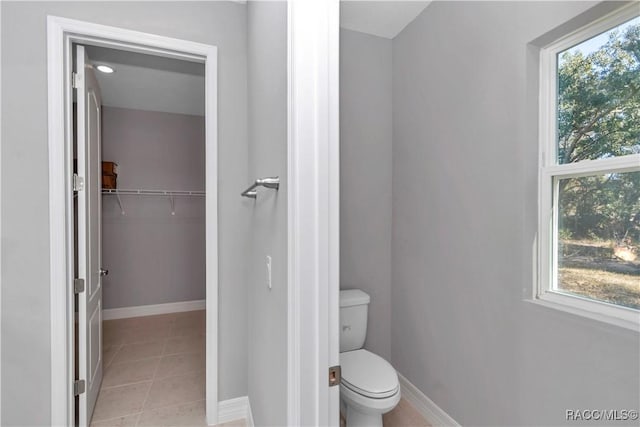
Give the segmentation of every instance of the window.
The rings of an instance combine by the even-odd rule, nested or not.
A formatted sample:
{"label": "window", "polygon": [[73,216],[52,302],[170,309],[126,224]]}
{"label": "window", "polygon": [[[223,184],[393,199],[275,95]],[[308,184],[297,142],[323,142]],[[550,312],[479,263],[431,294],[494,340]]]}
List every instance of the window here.
{"label": "window", "polygon": [[624,8],[542,49],[540,59],[541,72],[540,144],[541,152],[539,180],[539,268],[537,298],[577,312],[636,329],[640,323],[640,9],[636,4]]}

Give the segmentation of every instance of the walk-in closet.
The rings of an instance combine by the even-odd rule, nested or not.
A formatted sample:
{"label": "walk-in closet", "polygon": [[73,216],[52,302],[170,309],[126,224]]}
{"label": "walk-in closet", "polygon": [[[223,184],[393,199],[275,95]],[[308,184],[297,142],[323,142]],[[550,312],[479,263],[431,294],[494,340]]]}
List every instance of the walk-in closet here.
{"label": "walk-in closet", "polygon": [[[86,99],[78,100],[76,108],[89,118],[76,148],[87,177],[95,176],[100,182],[97,208],[92,210],[91,197],[78,191],[78,204],[87,203],[85,228],[97,223],[101,263],[97,288],[86,304],[86,319],[80,319],[76,330],[79,337],[78,370],[83,370],[83,350],[88,349],[85,362],[89,367],[87,390],[77,399],[86,399],[86,421],[96,425],[123,423],[127,425],[156,425],[174,410],[193,410],[199,414],[204,413],[206,356],[205,347],[206,228],[205,213],[205,93],[203,64],[94,46],[83,46],[75,53],[84,51],[85,63],[79,87],[85,86]],[[91,147],[100,147],[99,164],[91,153]],[[82,257],[76,264],[82,266]]]}

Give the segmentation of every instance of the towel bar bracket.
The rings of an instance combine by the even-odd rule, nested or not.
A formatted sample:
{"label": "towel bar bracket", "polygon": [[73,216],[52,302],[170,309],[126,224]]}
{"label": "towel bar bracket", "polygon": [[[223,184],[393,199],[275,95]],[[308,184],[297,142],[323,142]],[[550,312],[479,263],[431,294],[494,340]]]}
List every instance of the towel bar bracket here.
{"label": "towel bar bracket", "polygon": [[275,176],[277,177],[273,177],[261,178],[257,179],[251,186],[241,193],[241,196],[256,199],[257,197],[257,192],[256,187],[263,187],[278,190],[279,188],[279,177]]}

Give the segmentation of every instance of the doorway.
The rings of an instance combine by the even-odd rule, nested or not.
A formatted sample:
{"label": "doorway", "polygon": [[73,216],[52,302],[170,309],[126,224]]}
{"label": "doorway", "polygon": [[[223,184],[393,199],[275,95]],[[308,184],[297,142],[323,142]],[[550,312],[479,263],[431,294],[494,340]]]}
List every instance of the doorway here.
{"label": "doorway", "polygon": [[84,380],[85,392],[75,397],[79,425],[113,419],[138,420],[144,425],[176,405],[185,405],[182,409],[204,419],[205,257],[204,161],[205,143],[204,108],[204,65],[113,49],[75,44],[74,49],[75,75],[75,117],[74,176],[84,177],[83,188],[74,192],[74,227],[76,231],[76,277],[84,281],[84,291],[76,293],[76,309],[78,314],[75,377]]}
{"label": "doorway", "polygon": [[[310,424],[336,425],[338,420],[338,388],[329,386],[325,376],[328,367],[338,363],[337,337],[338,243],[338,150],[337,101],[338,1],[315,0],[310,2],[288,2],[288,158],[289,192],[288,238],[287,417],[289,425]],[[206,411],[208,424],[215,424],[226,408],[218,409],[217,373],[218,335],[218,272],[217,187],[217,164],[216,47],[62,18],[48,17],[49,192],[50,196],[49,226],[51,334],[51,422],[56,425],[70,425],[73,421],[73,366],[72,362],[73,308],[69,294],[73,284],[73,265],[70,254],[73,234],[68,214],[72,209],[71,121],[70,54],[72,43],[107,46],[206,63],[206,175],[207,333]]]}
{"label": "doorway", "polygon": [[[200,64],[204,69],[204,153],[203,160],[204,188],[194,189],[138,189],[137,196],[165,202],[166,214],[173,218],[182,202],[200,197],[204,202],[204,237],[202,242],[206,293],[206,314],[161,315],[167,311],[189,311],[196,307],[192,304],[180,307],[159,308],[157,304],[142,304],[146,308],[136,314],[138,325],[145,322],[143,314],[160,315],[146,320],[157,326],[162,318],[175,328],[206,324],[204,340],[206,366],[204,406],[209,425],[217,422],[217,193],[216,47],[61,18],[48,17],[49,60],[50,203],[52,238],[51,265],[52,283],[59,284],[51,287],[52,345],[52,424],[73,425],[77,414],[78,425],[89,425],[103,376],[102,319],[103,314],[102,281],[109,269],[100,263],[101,239],[101,200],[106,202],[105,208],[118,206],[122,215],[131,193],[119,193],[117,188],[103,189],[102,166],[100,162],[100,112],[99,83],[93,78],[78,74],[78,65],[84,70],[83,60],[89,62],[84,49],[108,49],[150,56],[160,61],[168,59]],[[74,97],[78,102],[78,153],[77,172],[74,176]],[[76,354],[75,313],[76,298],[78,303],[78,350]],[[107,317],[128,317],[129,312],[115,309]],[[76,233],[74,207],[80,206]],[[82,93],[74,93],[74,86],[84,88]],[[74,256],[76,240],[78,249],[77,264]],[[81,121],[90,127],[83,130]],[[129,206],[135,210],[134,203],[129,200]],[[74,68],[77,74],[72,78]]]}

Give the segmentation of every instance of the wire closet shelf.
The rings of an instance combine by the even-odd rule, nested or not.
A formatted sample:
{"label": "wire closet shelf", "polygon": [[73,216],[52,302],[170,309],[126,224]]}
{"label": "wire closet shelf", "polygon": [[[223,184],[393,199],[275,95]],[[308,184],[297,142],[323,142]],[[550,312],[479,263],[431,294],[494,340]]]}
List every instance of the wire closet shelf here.
{"label": "wire closet shelf", "polygon": [[167,190],[156,190],[134,189],[102,189],[102,195],[115,195],[119,204],[121,215],[125,215],[125,211],[123,205],[122,200],[120,196],[155,196],[168,197],[171,205],[171,215],[175,216],[175,197],[206,197],[206,191]]}

